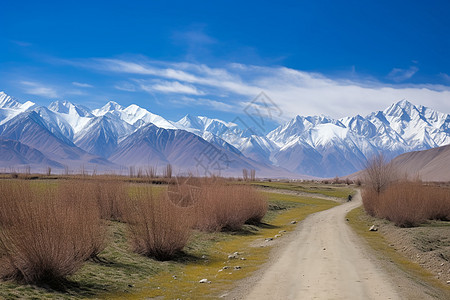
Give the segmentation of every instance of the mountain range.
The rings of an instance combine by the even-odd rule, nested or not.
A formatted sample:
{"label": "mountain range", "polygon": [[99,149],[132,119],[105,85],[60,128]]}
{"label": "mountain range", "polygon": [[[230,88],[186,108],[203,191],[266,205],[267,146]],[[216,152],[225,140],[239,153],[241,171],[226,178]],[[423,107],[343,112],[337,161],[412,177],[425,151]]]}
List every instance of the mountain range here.
{"label": "mountain range", "polygon": [[450,144],[450,115],[402,100],[381,111],[374,112],[366,116],[355,116],[337,119],[325,116],[298,116],[274,129],[266,135],[258,135],[246,128],[240,128],[237,124],[207,117],[187,115],[178,121],[171,121],[134,104],[124,107],[112,101],[100,108],[92,110],[68,101],[56,101],[46,107],[30,102],[22,103],[0,91],[0,167],[11,170],[28,167],[39,172],[48,167],[57,170],[95,170],[99,172],[124,172],[130,168],[164,167],[167,163],[173,165],[175,172],[183,174],[191,172],[198,175],[220,174],[226,176],[241,175],[243,168],[256,170],[258,177],[294,177],[298,178],[343,176],[360,170],[368,158],[380,152],[390,159],[402,153],[429,149]]}

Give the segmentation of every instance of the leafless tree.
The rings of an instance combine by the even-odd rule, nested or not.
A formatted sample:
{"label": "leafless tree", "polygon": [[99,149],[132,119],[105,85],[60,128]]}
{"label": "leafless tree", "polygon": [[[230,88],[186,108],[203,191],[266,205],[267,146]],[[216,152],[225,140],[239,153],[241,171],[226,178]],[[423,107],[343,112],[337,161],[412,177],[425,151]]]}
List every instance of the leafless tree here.
{"label": "leafless tree", "polygon": [[163,177],[166,178],[172,178],[172,170],[173,172],[171,164],[167,164],[165,169],[163,171]]}
{"label": "leafless tree", "polygon": [[242,171],[243,171],[243,179],[244,181],[248,181],[248,175],[249,177],[248,172],[248,170],[244,168]]}
{"label": "leafless tree", "polygon": [[393,165],[387,162],[385,157],[381,154],[375,156],[368,160],[365,166],[364,175],[364,182],[366,186],[374,191],[379,194],[385,190],[392,182],[396,180],[396,172]]}

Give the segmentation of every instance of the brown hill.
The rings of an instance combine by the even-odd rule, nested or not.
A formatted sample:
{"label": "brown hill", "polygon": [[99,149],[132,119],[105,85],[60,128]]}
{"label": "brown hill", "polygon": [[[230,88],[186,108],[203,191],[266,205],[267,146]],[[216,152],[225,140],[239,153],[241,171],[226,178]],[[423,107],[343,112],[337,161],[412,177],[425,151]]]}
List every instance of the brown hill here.
{"label": "brown hill", "polygon": [[418,177],[424,181],[450,181],[450,145],[439,147],[421,151],[416,151],[403,154],[398,156],[392,160],[392,162],[398,171],[400,175],[405,174],[410,178]]}

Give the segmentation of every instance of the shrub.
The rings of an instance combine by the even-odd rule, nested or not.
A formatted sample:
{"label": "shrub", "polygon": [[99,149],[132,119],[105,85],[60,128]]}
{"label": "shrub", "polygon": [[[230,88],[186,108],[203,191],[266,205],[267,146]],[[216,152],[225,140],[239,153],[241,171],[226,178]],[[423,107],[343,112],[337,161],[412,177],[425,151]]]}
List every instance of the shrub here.
{"label": "shrub", "polygon": [[429,186],[419,182],[411,182],[403,181],[392,184],[385,190],[379,194],[372,189],[365,189],[363,192],[363,202],[366,212],[373,216],[387,219],[395,223],[395,225],[402,227],[407,227],[416,226],[428,220],[450,220],[450,189],[436,186]]}
{"label": "shrub", "polygon": [[[35,187],[23,182],[11,183],[1,182],[0,187],[0,222],[1,226],[0,233],[0,275],[1,279],[12,279],[29,283],[58,281],[71,274],[80,268],[84,261],[99,251],[99,246],[102,242],[104,237],[104,226],[99,217],[98,209],[92,202],[84,201],[82,196],[76,197],[68,197],[65,188],[59,189],[53,185],[42,183]],[[83,188],[79,188],[80,193]]]}
{"label": "shrub", "polygon": [[267,211],[268,207],[267,201],[263,195],[258,192],[252,187],[248,186],[226,185],[219,182],[201,185],[201,193],[194,206],[196,223],[196,228],[206,231],[215,231],[224,229],[229,230],[239,230],[247,222],[252,223],[256,223],[261,221]]}
{"label": "shrub", "polygon": [[123,221],[123,215],[121,209],[123,203],[127,200],[128,196],[127,188],[126,184],[122,181],[118,180],[97,180],[93,183],[85,183],[89,187],[94,195],[100,210],[101,218],[103,219],[115,221]]}
{"label": "shrub", "polygon": [[131,237],[132,246],[135,252],[146,256],[153,257],[159,260],[165,260],[173,258],[176,254],[184,248],[189,238],[191,230],[191,218],[187,215],[183,214],[184,209],[173,204],[169,199],[167,193],[160,193],[155,196],[150,188],[141,188],[135,190],[130,199],[124,206],[124,217],[127,223]]}

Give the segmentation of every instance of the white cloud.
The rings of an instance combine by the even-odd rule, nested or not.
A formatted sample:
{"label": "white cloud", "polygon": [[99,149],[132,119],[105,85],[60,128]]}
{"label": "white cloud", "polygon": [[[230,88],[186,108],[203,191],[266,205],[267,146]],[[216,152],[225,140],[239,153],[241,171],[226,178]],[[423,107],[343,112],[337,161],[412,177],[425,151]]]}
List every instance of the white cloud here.
{"label": "white cloud", "polygon": [[395,68],[389,73],[387,77],[392,80],[396,82],[401,82],[406,80],[409,79],[416,74],[419,70],[416,66],[411,66],[410,68],[406,69]]}
{"label": "white cloud", "polygon": [[136,86],[133,84],[126,82],[122,82],[124,83],[121,83],[114,85],[114,88],[118,90],[131,92],[135,92],[136,90]]}
{"label": "white cloud", "polygon": [[193,95],[204,95],[204,93],[200,91],[194,86],[186,84],[181,84],[180,82],[176,81],[161,81],[155,84],[147,84],[141,83],[140,87],[144,90],[150,92],[156,91],[164,93],[173,93]]}
{"label": "white cloud", "polygon": [[[229,64],[217,69],[203,64],[183,63],[172,63],[160,61],[151,61],[142,57],[131,59],[93,59],[82,62],[75,62],[80,66],[98,70],[125,74],[140,75],[139,83],[144,85],[147,91],[157,91],[169,93],[177,93],[196,96],[204,94],[209,95],[210,105],[216,105],[217,109],[242,112],[242,107],[263,91],[273,100],[282,111],[283,118],[287,119],[299,115],[314,115],[323,114],[337,118],[359,114],[365,114],[386,108],[393,103],[402,99],[407,99],[413,103],[428,106],[446,113],[450,112],[450,87],[446,85],[388,84],[372,79],[357,77],[355,73],[351,78],[334,78],[318,73],[301,71],[284,67],[266,67],[238,64]],[[397,82],[411,78],[419,69],[414,66],[406,70],[392,70],[391,79]],[[226,106],[222,105],[226,99]]]}
{"label": "white cloud", "polygon": [[450,83],[450,75],[449,75],[445,73],[440,73],[440,76],[446,81]]}
{"label": "white cloud", "polygon": [[59,96],[58,95],[55,89],[51,87],[45,86],[39,83],[30,81],[23,81],[19,82],[21,83],[26,93],[28,94],[47,97],[52,98],[56,98]]}
{"label": "white cloud", "polygon": [[233,105],[219,101],[209,99],[201,98],[193,98],[184,96],[179,99],[171,99],[170,102],[178,106],[201,106],[211,108],[218,111],[231,112],[235,112],[237,108]]}
{"label": "white cloud", "polygon": [[91,88],[94,87],[90,84],[77,82],[72,82],[73,85],[78,87],[87,88]]}

